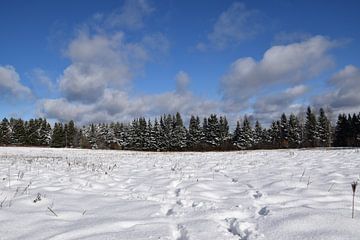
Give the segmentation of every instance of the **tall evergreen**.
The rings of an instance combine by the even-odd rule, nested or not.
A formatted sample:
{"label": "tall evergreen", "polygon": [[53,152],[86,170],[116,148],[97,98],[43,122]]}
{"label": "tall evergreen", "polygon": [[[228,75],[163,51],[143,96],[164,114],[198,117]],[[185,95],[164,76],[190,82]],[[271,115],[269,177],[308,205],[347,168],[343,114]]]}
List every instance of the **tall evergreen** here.
{"label": "tall evergreen", "polygon": [[304,132],[305,130],[305,145],[309,147],[317,147],[318,140],[317,123],[315,114],[314,114],[309,106],[307,109],[306,116],[305,127]]}
{"label": "tall evergreen", "polygon": [[187,146],[191,149],[192,149],[199,145],[201,141],[202,133],[201,127],[200,124],[200,120],[198,116],[196,116],[196,117],[192,115],[190,119],[189,126],[187,141]]}
{"label": "tall evergreen", "polygon": [[329,147],[331,144],[331,127],[330,122],[327,117],[323,108],[320,108],[319,113],[319,115],[317,123],[317,129],[318,134],[319,144],[320,147]]}
{"label": "tall evergreen", "polygon": [[12,143],[15,145],[22,145],[26,144],[26,137],[25,124],[23,120],[21,119],[15,119],[11,118],[10,120],[10,124],[12,127]]}
{"label": "tall evergreen", "polygon": [[62,123],[55,123],[54,126],[51,139],[51,147],[65,147],[65,137],[63,125]]}
{"label": "tall evergreen", "polygon": [[335,129],[335,133],[334,146],[337,147],[343,147],[347,146],[347,142],[346,140],[348,135],[346,131],[347,131],[347,124],[348,126],[346,115],[344,114],[339,114]]}
{"label": "tall evergreen", "polygon": [[234,143],[237,147],[241,149],[245,149],[252,148],[254,144],[254,138],[253,130],[252,130],[250,122],[247,116],[245,115],[241,128],[239,123],[238,121],[237,126],[234,133],[234,138],[235,142]]}
{"label": "tall evergreen", "polygon": [[226,142],[229,138],[229,127],[227,119],[225,116],[220,116],[219,121],[220,140],[220,144],[222,144]]}
{"label": "tall evergreen", "polygon": [[187,140],[186,135],[187,137],[187,131],[183,124],[183,121],[181,116],[179,112],[177,112],[175,116],[175,118],[173,122],[173,129],[171,133],[171,140],[172,138],[171,145],[171,149],[176,150],[180,150],[184,149],[187,145]]}
{"label": "tall evergreen", "polygon": [[73,120],[70,120],[67,125],[66,138],[67,147],[75,147],[77,144],[78,146],[76,137],[77,133],[77,130],[75,126],[75,124]]}
{"label": "tall evergreen", "polygon": [[302,131],[299,120],[298,119],[294,114],[290,114],[289,121],[289,147],[294,148],[300,147],[302,142]]}
{"label": "tall evergreen", "polygon": [[207,124],[205,128],[203,129],[205,136],[205,140],[208,145],[212,147],[217,147],[221,144],[220,127],[219,122],[216,114],[211,114],[209,118],[207,120]]}
{"label": "tall evergreen", "polygon": [[271,147],[274,148],[280,148],[281,146],[281,125],[280,121],[273,121],[269,130],[269,134],[271,141]]}
{"label": "tall evergreen", "polygon": [[280,147],[283,148],[287,148],[289,145],[289,133],[287,117],[286,116],[284,112],[281,116],[280,125]]}
{"label": "tall evergreen", "polygon": [[264,143],[265,134],[263,129],[259,121],[257,120],[255,124],[254,131],[254,147],[259,149],[260,147],[261,149]]}
{"label": "tall evergreen", "polygon": [[7,118],[4,118],[1,123],[0,128],[0,145],[7,145],[11,144],[11,131],[10,124]]}

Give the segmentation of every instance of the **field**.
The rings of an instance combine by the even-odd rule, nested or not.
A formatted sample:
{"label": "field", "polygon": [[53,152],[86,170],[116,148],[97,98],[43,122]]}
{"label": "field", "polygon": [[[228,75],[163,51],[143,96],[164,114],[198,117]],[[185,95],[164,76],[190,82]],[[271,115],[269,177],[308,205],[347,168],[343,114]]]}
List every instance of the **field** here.
{"label": "field", "polygon": [[350,184],[359,178],[360,168],[360,153],[358,149],[333,150],[316,149],[308,150],[248,151],[216,153],[154,153],[123,151],[102,151],[67,149],[15,148],[0,148],[0,240],[25,239],[126,239],[213,240],[292,239],[360,239],[360,198],[355,196],[355,219],[351,219],[352,193]]}

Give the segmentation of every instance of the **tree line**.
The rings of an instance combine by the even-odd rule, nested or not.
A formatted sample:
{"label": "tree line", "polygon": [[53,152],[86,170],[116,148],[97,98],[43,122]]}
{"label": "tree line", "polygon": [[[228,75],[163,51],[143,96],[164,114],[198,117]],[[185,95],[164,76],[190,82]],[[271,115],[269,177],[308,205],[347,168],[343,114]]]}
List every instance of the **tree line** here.
{"label": "tree line", "polygon": [[280,119],[273,121],[269,127],[264,129],[258,120],[253,124],[246,115],[242,121],[237,121],[235,130],[230,132],[226,116],[218,116],[214,114],[200,120],[199,116],[191,116],[188,127],[185,126],[180,113],[164,115],[151,121],[142,117],[134,119],[131,123],[114,122],[109,124],[90,124],[78,128],[72,120],[66,123],[57,122],[52,126],[44,118],[31,119],[27,121],[12,118],[9,120],[5,117],[0,123],[0,145],[30,146],[83,148],[96,149],[117,149],[151,151],[208,151],[215,150],[220,151],[246,149],[306,148],[311,147],[360,147],[360,114],[340,114],[335,126],[333,126],[322,108],[316,113],[308,106],[304,121],[294,114],[282,114]]}

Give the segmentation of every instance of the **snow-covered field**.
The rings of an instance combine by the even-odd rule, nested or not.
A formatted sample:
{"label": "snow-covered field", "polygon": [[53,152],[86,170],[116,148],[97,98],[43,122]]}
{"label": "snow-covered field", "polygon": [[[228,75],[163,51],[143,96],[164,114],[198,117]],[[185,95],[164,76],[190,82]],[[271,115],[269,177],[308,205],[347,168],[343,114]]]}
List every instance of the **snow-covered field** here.
{"label": "snow-covered field", "polygon": [[0,239],[53,239],[161,239],[186,240],[277,239],[293,240],[298,239],[360,239],[360,198],[356,197],[355,219],[351,219],[352,193],[350,183],[358,179],[360,171],[360,153],[359,149],[337,150],[298,150],[252,151],[217,153],[156,153],[59,149],[21,148],[0,148]]}

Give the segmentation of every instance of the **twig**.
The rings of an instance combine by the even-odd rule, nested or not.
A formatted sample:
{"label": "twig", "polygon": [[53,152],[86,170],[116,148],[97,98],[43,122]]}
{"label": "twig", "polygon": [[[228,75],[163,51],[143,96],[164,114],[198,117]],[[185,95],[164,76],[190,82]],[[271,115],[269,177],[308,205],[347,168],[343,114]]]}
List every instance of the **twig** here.
{"label": "twig", "polygon": [[330,192],[330,191],[335,184],[336,183],[331,183],[333,184],[329,187],[328,192]]}
{"label": "twig", "polygon": [[306,169],[305,168],[301,176],[299,181],[301,182],[303,177],[305,174]]}
{"label": "twig", "polygon": [[46,208],[57,217],[59,216],[49,207]]}
{"label": "twig", "polygon": [[308,178],[307,187],[308,189],[309,185],[313,182],[311,181],[310,180],[310,176]]}
{"label": "twig", "polygon": [[0,204],[0,208],[2,208],[5,201],[6,201],[7,197],[7,195]]}
{"label": "twig", "polygon": [[352,218],[354,218],[354,209],[355,195],[356,189],[358,182],[356,181],[355,183],[355,181],[351,184],[353,193],[352,209]]}

